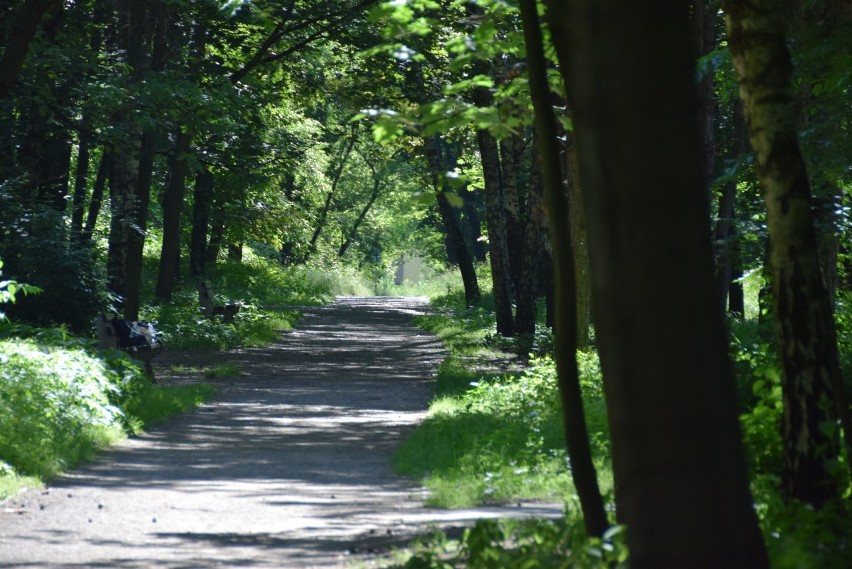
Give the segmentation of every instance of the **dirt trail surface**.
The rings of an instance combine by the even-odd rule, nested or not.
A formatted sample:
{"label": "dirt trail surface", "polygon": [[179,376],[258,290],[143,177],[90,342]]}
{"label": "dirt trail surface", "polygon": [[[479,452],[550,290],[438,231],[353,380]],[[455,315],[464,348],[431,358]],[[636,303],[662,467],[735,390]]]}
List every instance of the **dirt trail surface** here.
{"label": "dirt trail surface", "polygon": [[160,382],[169,384],[198,380],[198,373],[169,370],[171,365],[198,366],[232,362],[242,370],[240,377],[209,381],[218,387],[214,401],[106,452],[98,461],[62,477],[44,490],[32,490],[2,504],[0,515],[0,567],[204,568],[209,567],[344,567],[354,559],[369,567],[374,556],[402,543],[431,524],[461,525],[480,518],[511,515],[558,516],[559,507],[528,505],[449,511],[428,510],[422,506],[423,492],[414,481],[394,475],[390,457],[402,438],[422,419],[432,392],[432,378],[442,355],[440,342],[410,324],[411,317],[426,309],[426,300],[406,298],[341,298],[328,307],[306,308],[300,326],[269,347],[213,354],[165,353],[154,361]]}

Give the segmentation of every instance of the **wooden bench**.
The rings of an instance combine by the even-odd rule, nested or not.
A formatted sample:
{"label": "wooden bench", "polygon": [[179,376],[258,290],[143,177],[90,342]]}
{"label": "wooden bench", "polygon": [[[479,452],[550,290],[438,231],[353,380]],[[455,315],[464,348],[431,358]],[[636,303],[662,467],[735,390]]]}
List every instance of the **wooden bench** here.
{"label": "wooden bench", "polygon": [[199,302],[202,314],[211,318],[221,314],[225,323],[232,323],[235,316],[241,308],[240,304],[225,304],[219,305],[215,304],[212,281],[206,280],[198,281]]}
{"label": "wooden bench", "polygon": [[[119,349],[127,352],[133,358],[143,363],[145,373],[153,382],[157,382],[153,370],[151,360],[162,351],[162,342],[156,336],[152,336],[151,332],[141,327],[137,323],[131,323],[112,314],[102,313],[98,315],[95,321],[100,349]],[[141,333],[142,336],[145,339],[144,344],[140,340],[139,345],[126,345],[128,342],[122,338],[123,335],[118,328],[122,325],[130,327],[131,324],[137,324],[137,332]]]}

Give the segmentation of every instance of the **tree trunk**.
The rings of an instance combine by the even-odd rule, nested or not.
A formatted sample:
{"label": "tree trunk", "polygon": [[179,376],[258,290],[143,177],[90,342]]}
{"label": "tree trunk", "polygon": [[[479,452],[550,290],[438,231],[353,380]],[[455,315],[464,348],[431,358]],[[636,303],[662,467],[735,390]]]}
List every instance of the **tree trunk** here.
{"label": "tree trunk", "polygon": [[[191,153],[192,134],[189,125],[179,120],[176,125],[174,152],[170,162],[169,180],[163,196],[163,234],[158,277],[155,292],[156,297],[165,300],[170,300],[174,287],[180,276],[180,245],[181,221],[187,174],[189,169],[188,159]],[[199,76],[202,62],[206,54],[207,40],[207,23],[201,19],[195,23],[192,34],[192,51],[190,57],[188,75],[196,80]]]}
{"label": "tree trunk", "polygon": [[737,73],[751,144],[755,152],[757,172],[767,210],[775,319],[783,365],[782,387],[784,407],[782,418],[783,454],[783,487],[786,495],[817,507],[837,496],[837,481],[831,469],[839,453],[838,437],[828,433],[822,427],[841,418],[848,438],[849,419],[844,397],[832,308],[821,269],[813,217],[810,185],[799,145],[792,79],[792,67],[781,6],[776,0],[759,0],[746,4],[726,0],[722,3],[725,10],[730,50]]}
{"label": "tree trunk", "polygon": [[212,210],[210,236],[206,249],[205,262],[206,268],[215,266],[222,246],[224,242],[225,229],[224,208],[222,204],[214,202]]}
{"label": "tree trunk", "polygon": [[[567,24],[572,51],[566,67],[587,214],[596,330],[606,393],[619,518],[626,523],[632,569],[768,568],[768,559],[752,505],[739,424],[735,382],[727,351],[726,331],[714,284],[711,241],[707,226],[709,203],[703,188],[702,157],[698,136],[694,59],[689,32],[689,4],[680,0],[665,0],[654,3],[626,3],[615,0],[575,0],[569,3]],[[662,89],[625,89],[630,85],[661,85]]]}
{"label": "tree trunk", "polygon": [[351,228],[347,233],[344,241],[338,251],[338,258],[342,258],[345,254],[353,241],[361,224],[378,197],[381,189],[381,178],[375,176],[373,187],[369,199],[358,215]]}
{"label": "tree trunk", "polygon": [[449,244],[455,254],[462,278],[465,295],[465,299],[467,307],[473,307],[479,302],[481,294],[479,289],[478,282],[471,254],[464,239],[456,212],[448,200],[444,191],[440,191],[436,196],[439,212],[445,227]]}
{"label": "tree trunk", "polygon": [[207,249],[207,237],[213,198],[213,190],[214,178],[212,174],[206,167],[202,167],[197,173],[194,187],[193,198],[192,225],[190,239],[190,273],[191,277],[197,277],[206,273]]}
{"label": "tree trunk", "polygon": [[163,213],[163,233],[158,276],[155,292],[155,296],[162,300],[170,300],[178,274],[180,251],[180,225],[186,176],[188,171],[187,157],[190,152],[190,147],[192,136],[185,128],[179,126],[175,141],[174,154],[170,162],[170,172],[162,203]]}
{"label": "tree trunk", "polygon": [[536,302],[540,280],[545,235],[549,229],[544,199],[537,139],[533,143],[530,173],[530,181],[527,194],[526,213],[526,221],[523,250],[525,254],[521,260],[522,265],[519,274],[516,292],[516,305],[515,326],[517,334],[534,334],[536,322]]}
{"label": "tree trunk", "polygon": [[88,138],[82,134],[78,146],[77,164],[72,202],[71,231],[72,241],[79,244],[83,228],[83,224],[85,213],[85,207],[90,159],[90,147]]}
{"label": "tree trunk", "polygon": [[592,321],[591,300],[591,278],[589,265],[586,222],[580,176],[577,173],[577,166],[576,147],[573,133],[560,133],[559,138],[565,140],[563,150],[564,174],[563,192],[565,190],[571,234],[571,244],[574,261],[574,272],[576,296],[576,315],[577,345],[578,349],[588,348],[591,340],[590,331]]}
{"label": "tree trunk", "polygon": [[315,229],[310,240],[305,260],[314,253],[316,252],[316,244],[325,226],[328,214],[330,210],[336,190],[344,169],[352,150],[357,142],[357,127],[353,126],[349,140],[346,144],[344,152],[341,156],[339,165],[333,175],[331,188],[328,193],[323,207],[319,215]]}
{"label": "tree trunk", "polygon": [[[497,333],[505,337],[511,337],[514,333],[512,302],[513,293],[512,274],[510,266],[507,227],[502,182],[499,148],[496,139],[486,130],[476,131],[484,178],[487,228],[489,243],[489,253],[492,276],[492,287],[495,306],[496,326]],[[489,107],[493,105],[493,98],[485,88],[476,88],[473,95],[474,103],[480,107]]]}
{"label": "tree trunk", "polygon": [[134,201],[132,211],[132,223],[128,231],[128,244],[125,270],[126,286],[125,299],[123,307],[124,317],[130,320],[138,320],[141,293],[144,244],[147,233],[147,223],[150,201],[150,195],[155,154],[155,133],[150,130],[143,134],[140,146]]}
{"label": "tree trunk", "polygon": [[99,213],[101,208],[105,186],[112,172],[113,158],[113,154],[108,149],[104,148],[93,188],[85,223],[81,235],[81,243],[90,243],[92,238]]}
{"label": "tree trunk", "polygon": [[521,0],[520,7],[523,24],[532,99],[539,142],[539,150],[544,188],[553,234],[552,242],[555,277],[555,338],[554,353],[557,369],[560,394],[563,407],[564,427],[572,476],[582,507],[586,532],[590,536],[602,536],[609,525],[591,454],[576,358],[577,345],[575,264],[571,244],[572,237],[569,215],[569,209],[563,184],[557,135],[556,118],[553,112],[547,75],[547,66],[535,0]]}
{"label": "tree trunk", "polygon": [[[108,289],[116,298],[116,308],[123,312],[129,295],[131,312],[139,301],[135,275],[128,278],[128,262],[136,262],[130,252],[133,231],[138,215],[140,182],[139,178],[141,153],[143,149],[142,134],[132,119],[134,108],[123,108],[116,111],[114,122],[126,126],[125,137],[121,144],[114,147],[113,171],[110,181],[111,220],[107,258],[107,271]],[[120,40],[130,72],[129,82],[131,86],[140,81],[147,64],[147,4],[130,0],[121,0],[118,5],[121,22]]]}
{"label": "tree trunk", "polygon": [[243,243],[229,243],[227,246],[227,254],[229,262],[237,263],[237,264],[242,262],[243,254]]}
{"label": "tree trunk", "polygon": [[503,195],[502,204],[508,242],[509,265],[511,270],[513,287],[516,295],[520,282],[525,276],[522,272],[525,256],[525,243],[526,229],[522,218],[521,201],[519,193],[519,177],[523,155],[523,137],[519,135],[514,135],[501,139],[500,144],[500,162],[501,166]]}
{"label": "tree trunk", "polygon": [[113,159],[113,167],[110,179],[110,208],[111,216],[107,256],[107,288],[115,297],[116,309],[123,311],[125,298],[127,293],[127,280],[126,273],[130,233],[135,217],[136,185],[138,181],[140,140],[137,136],[134,145],[132,140],[129,145],[116,153]]}
{"label": "tree trunk", "polygon": [[445,228],[448,245],[455,255],[461,274],[465,292],[466,306],[471,307],[477,304],[481,295],[479,288],[472,255],[465,240],[456,212],[450,203],[445,193],[446,189],[443,175],[446,170],[444,158],[441,149],[441,142],[439,136],[430,136],[423,141],[425,156],[431,172],[433,185],[435,189],[439,213]]}

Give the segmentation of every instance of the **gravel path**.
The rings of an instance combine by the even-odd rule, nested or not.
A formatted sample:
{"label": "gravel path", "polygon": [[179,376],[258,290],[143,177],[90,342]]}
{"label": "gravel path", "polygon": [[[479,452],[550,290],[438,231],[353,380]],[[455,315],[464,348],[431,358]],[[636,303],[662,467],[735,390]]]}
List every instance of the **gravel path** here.
{"label": "gravel path", "polygon": [[528,505],[519,507],[440,511],[422,508],[423,490],[412,481],[393,474],[390,457],[402,438],[422,419],[432,392],[432,376],[443,355],[439,341],[410,324],[410,318],[426,309],[424,298],[341,298],[328,307],[306,308],[299,328],[267,348],[213,354],[165,353],[154,362],[162,384],[197,380],[197,373],[169,371],[169,365],[195,366],[229,362],[239,366],[241,377],[211,381],[219,388],[214,401],[106,452],[98,461],[62,477],[44,490],[32,490],[2,504],[0,515],[0,567],[204,568],[209,567],[344,567],[352,559],[369,566],[372,558],[407,540],[430,524],[461,525],[478,518],[511,515],[556,516],[560,507]]}

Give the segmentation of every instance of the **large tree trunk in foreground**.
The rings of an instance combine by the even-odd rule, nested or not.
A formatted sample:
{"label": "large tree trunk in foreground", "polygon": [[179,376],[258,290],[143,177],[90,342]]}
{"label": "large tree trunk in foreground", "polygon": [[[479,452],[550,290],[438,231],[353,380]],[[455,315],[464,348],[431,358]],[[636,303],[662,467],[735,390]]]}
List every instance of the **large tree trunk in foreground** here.
{"label": "large tree trunk in foreground", "polygon": [[591,536],[601,536],[609,526],[592,459],[576,360],[577,332],[575,264],[571,245],[572,235],[568,203],[563,185],[555,117],[550,98],[542,36],[535,0],[522,0],[520,4],[530,78],[530,86],[539,140],[539,150],[544,188],[553,235],[553,255],[555,278],[555,338],[554,353],[557,369],[560,394],[563,407],[564,427],[572,477],[582,507],[586,532]]}
{"label": "large tree trunk in foreground", "polygon": [[616,0],[572,0],[567,22],[570,33],[569,85],[587,214],[596,328],[607,398],[619,519],[626,522],[632,569],[767,568],[768,560],[750,496],[740,430],[733,372],[728,357],[725,327],[714,284],[711,241],[707,228],[709,205],[703,186],[688,2],[667,0],[654,3],[626,3]]}
{"label": "large tree trunk in foreground", "polygon": [[792,63],[787,47],[782,3],[776,0],[756,0],[749,3],[724,1],[730,50],[737,73],[752,147],[755,152],[758,175],[767,210],[775,319],[783,365],[782,387],[784,408],[782,419],[783,453],[783,485],[786,495],[818,507],[837,495],[836,479],[830,470],[839,453],[838,435],[824,431],[823,425],[835,423],[839,415],[849,427],[843,391],[832,308],[820,265],[809,181],[799,145],[792,79]]}

